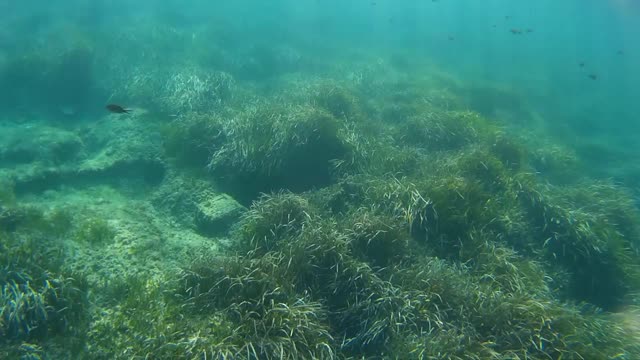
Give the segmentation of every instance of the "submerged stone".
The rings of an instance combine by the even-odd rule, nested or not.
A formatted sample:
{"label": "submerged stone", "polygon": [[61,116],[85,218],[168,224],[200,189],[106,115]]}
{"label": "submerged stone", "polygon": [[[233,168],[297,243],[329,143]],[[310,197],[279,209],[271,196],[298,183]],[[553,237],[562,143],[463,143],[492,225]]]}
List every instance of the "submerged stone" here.
{"label": "submerged stone", "polygon": [[84,145],[80,137],[76,134],[66,130],[51,126],[27,124],[27,125],[14,127],[4,126],[0,129],[0,167],[4,167],[11,168],[18,165],[36,163],[51,166],[56,166],[66,162],[70,162],[81,156],[84,149]]}
{"label": "submerged stone", "polygon": [[195,222],[198,232],[205,236],[218,236],[226,234],[230,229],[232,225],[238,221],[240,217],[247,209],[230,196],[225,194],[219,194],[214,196],[206,198],[196,204],[196,211]]}

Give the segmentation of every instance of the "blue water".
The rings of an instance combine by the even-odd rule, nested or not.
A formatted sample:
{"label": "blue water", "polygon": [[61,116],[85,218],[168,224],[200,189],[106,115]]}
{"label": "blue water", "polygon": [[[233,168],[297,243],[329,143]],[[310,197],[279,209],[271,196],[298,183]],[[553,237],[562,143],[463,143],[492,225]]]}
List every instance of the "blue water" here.
{"label": "blue water", "polygon": [[[637,64],[640,54],[635,41],[640,33],[640,5],[634,0],[602,1],[532,1],[515,4],[508,1],[396,1],[282,1],[256,2],[243,0],[234,4],[210,4],[206,2],[164,2],[162,6],[140,2],[72,2],[54,1],[47,4],[17,4],[6,1],[1,4],[3,23],[0,39],[4,52],[43,45],[50,31],[61,32],[57,25],[75,26],[88,37],[149,21],[164,22],[178,29],[192,29],[204,26],[220,28],[232,36],[246,36],[245,40],[286,41],[310,48],[332,46],[342,49],[363,49],[384,56],[395,51],[407,51],[427,58],[468,83],[503,84],[523,93],[537,110],[556,121],[568,120],[626,137],[637,130],[638,122],[633,120],[640,107],[634,99],[640,76]],[[104,44],[106,53],[118,53],[117,44]],[[509,29],[534,30],[531,34],[513,35]],[[58,42],[73,41],[63,35],[52,40]],[[587,74],[597,74],[597,81],[589,81]]]}

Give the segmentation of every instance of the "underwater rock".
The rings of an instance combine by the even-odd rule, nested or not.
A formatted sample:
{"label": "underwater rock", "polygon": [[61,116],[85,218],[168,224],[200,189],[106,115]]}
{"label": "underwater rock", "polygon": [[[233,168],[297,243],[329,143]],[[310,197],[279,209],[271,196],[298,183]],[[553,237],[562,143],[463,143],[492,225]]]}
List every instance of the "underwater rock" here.
{"label": "underwater rock", "polygon": [[196,204],[196,211],[195,222],[197,227],[197,231],[203,235],[210,236],[215,236],[224,234],[229,231],[230,227],[235,223],[247,209],[230,196],[225,194],[219,194],[204,199]]}
{"label": "underwater rock", "polygon": [[75,159],[81,152],[84,146],[81,139],[77,135],[72,132],[57,128],[48,126],[27,124],[17,127],[7,127],[0,130],[0,167],[7,166],[11,166],[36,162],[46,164],[58,164]]}
{"label": "underwater rock", "polygon": [[186,228],[192,228],[195,221],[195,214],[198,212],[196,208],[201,199],[207,197],[202,194],[209,194],[213,184],[205,180],[186,178],[177,174],[170,166],[163,180],[152,196],[151,202],[156,209],[164,213],[175,222]]}
{"label": "underwater rock", "polygon": [[90,153],[87,159],[80,163],[77,170],[79,176],[83,178],[100,180],[111,179],[135,179],[142,180],[146,183],[157,183],[161,181],[165,172],[165,168],[161,155],[162,151],[159,133],[148,124],[136,121],[135,115],[131,115],[130,121],[115,122],[111,121],[103,121],[93,124],[84,135],[84,140]]}
{"label": "underwater rock", "polygon": [[135,121],[135,115],[131,115],[129,121],[98,121],[75,133],[35,124],[6,134],[0,132],[0,177],[8,180],[14,184],[15,192],[19,194],[41,192],[61,186],[82,186],[105,183],[130,186],[132,182],[146,185],[159,183],[163,179],[165,172],[165,164],[162,159],[162,150],[160,136],[149,124]]}

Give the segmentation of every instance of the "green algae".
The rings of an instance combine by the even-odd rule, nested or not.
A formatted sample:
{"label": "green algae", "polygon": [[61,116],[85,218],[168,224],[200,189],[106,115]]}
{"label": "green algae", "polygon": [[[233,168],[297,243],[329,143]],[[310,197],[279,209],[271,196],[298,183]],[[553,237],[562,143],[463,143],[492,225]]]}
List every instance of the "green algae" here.
{"label": "green algae", "polygon": [[91,218],[93,219],[88,219],[79,224],[73,236],[76,241],[99,245],[102,244],[106,244],[112,241],[115,235],[114,231],[108,222],[100,218]]}
{"label": "green algae", "polygon": [[2,180],[0,183],[0,203],[3,207],[15,205],[16,201],[16,198],[14,190],[14,185],[11,181]]}

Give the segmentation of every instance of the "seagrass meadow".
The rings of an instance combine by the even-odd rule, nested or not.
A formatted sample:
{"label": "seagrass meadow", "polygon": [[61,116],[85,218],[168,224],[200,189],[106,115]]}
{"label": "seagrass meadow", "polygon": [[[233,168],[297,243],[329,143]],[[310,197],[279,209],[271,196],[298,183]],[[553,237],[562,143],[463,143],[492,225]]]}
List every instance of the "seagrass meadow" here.
{"label": "seagrass meadow", "polygon": [[633,85],[640,82],[640,48],[629,39],[640,32],[640,9],[631,1],[516,4],[494,0],[482,5],[469,1],[332,1],[146,2],[72,0],[19,5],[0,2],[0,359],[106,359],[265,360],[277,359],[640,360],[640,187],[639,104],[633,101]]}

